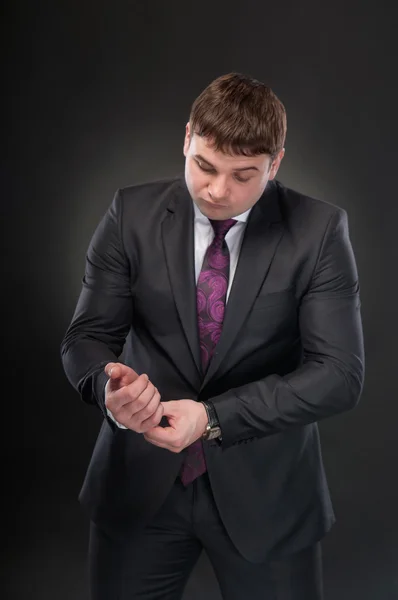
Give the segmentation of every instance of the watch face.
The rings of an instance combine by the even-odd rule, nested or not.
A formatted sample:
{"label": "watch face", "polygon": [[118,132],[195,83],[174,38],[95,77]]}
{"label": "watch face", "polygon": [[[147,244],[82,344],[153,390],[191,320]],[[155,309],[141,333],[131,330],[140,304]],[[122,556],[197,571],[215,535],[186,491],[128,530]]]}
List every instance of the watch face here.
{"label": "watch face", "polygon": [[206,440],[210,440],[220,436],[221,434],[221,430],[219,426],[211,427],[208,424],[206,430],[202,436],[202,438]]}
{"label": "watch face", "polygon": [[221,433],[221,431],[220,427],[215,427],[211,429],[210,432],[208,439],[213,439],[219,437]]}

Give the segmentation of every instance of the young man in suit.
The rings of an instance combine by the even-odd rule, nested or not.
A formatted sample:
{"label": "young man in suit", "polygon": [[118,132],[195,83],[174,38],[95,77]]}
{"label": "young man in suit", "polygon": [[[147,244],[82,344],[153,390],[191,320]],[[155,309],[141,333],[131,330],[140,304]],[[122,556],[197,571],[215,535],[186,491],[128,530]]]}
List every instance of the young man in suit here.
{"label": "young man in suit", "polygon": [[319,600],[322,596],[320,541],[335,521],[322,462],[317,421],[355,407],[363,386],[364,360],[358,278],[344,209],[290,190],[274,179],[284,154],[286,110],[271,89],[250,77],[234,73],[215,79],[194,102],[184,138],[185,177],[119,189],[90,242],[81,295],[61,348],[66,374],[85,402],[96,404],[105,415],[79,499],[90,514],[90,576],[92,600],[180,599],[187,580],[203,548],[209,554],[224,600]]}

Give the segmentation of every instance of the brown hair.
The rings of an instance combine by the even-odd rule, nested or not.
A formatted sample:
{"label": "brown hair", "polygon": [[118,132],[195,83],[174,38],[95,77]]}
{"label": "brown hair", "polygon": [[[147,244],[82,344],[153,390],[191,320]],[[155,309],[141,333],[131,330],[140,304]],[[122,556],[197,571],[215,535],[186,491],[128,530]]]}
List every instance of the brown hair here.
{"label": "brown hair", "polygon": [[217,78],[208,85],[196,99],[191,107],[190,122],[191,132],[210,139],[213,143],[214,148],[227,154],[253,156],[265,153],[271,155],[272,159],[283,149],[286,135],[287,124],[285,107],[269,87],[253,78],[237,73],[230,73]]}

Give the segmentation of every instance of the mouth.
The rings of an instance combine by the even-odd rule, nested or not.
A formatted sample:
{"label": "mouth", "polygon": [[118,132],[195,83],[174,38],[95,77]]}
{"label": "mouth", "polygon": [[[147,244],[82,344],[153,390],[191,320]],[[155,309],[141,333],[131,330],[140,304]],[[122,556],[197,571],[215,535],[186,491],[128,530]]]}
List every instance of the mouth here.
{"label": "mouth", "polygon": [[227,206],[226,205],[218,204],[217,202],[217,204],[207,200],[204,200],[206,203],[214,208],[227,208]]}

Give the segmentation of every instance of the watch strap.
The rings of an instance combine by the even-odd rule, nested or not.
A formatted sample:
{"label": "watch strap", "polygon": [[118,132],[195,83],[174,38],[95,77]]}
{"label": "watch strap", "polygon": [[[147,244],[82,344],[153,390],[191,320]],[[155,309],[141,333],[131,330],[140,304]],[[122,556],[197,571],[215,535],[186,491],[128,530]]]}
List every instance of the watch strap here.
{"label": "watch strap", "polygon": [[202,401],[202,402],[205,407],[207,413],[209,424],[211,428],[215,427],[219,427],[219,423],[216,411],[215,410],[213,403],[208,401]]}
{"label": "watch strap", "polygon": [[216,438],[221,438],[221,430],[217,415],[213,403],[206,401],[202,401],[202,403],[205,407],[207,415],[208,421],[205,432],[201,437],[206,440],[210,440]]}

